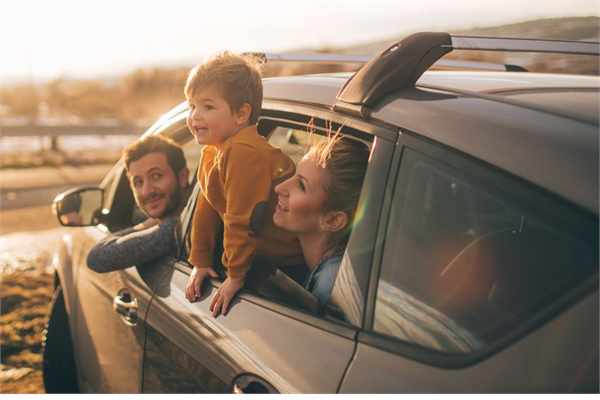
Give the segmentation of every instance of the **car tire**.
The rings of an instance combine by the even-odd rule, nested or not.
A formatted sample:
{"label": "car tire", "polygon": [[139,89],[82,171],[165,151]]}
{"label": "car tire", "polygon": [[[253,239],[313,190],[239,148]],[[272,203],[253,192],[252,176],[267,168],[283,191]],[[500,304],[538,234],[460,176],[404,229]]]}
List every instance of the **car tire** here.
{"label": "car tire", "polygon": [[43,351],[43,379],[46,393],[78,393],[77,375],[76,370],[72,341],[62,288],[58,286],[53,297],[50,316],[44,332]]}

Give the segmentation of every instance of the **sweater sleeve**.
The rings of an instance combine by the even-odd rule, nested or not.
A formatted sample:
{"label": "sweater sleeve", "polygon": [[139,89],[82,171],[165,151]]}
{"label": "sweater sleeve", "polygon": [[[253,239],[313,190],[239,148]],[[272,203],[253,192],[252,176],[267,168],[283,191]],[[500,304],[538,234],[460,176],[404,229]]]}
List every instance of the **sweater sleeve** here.
{"label": "sweater sleeve", "polygon": [[174,231],[178,218],[174,217],[148,229],[138,231],[132,228],[117,232],[98,243],[89,253],[87,257],[87,266],[95,272],[102,273],[124,269],[132,266],[146,263],[163,256],[171,254],[175,256],[176,248]]}
{"label": "sweater sleeve", "polygon": [[227,268],[230,277],[235,278],[245,276],[257,251],[258,239],[264,218],[269,217],[266,207],[268,203],[272,184],[270,172],[265,159],[259,154],[257,150],[247,145],[241,144],[229,147],[223,155],[223,165],[221,170],[225,184],[224,190],[227,204],[226,211],[223,216],[224,230],[224,250],[223,263]]}
{"label": "sweater sleeve", "polygon": [[215,243],[221,221],[219,214],[210,204],[201,191],[198,196],[196,208],[193,217],[191,236],[191,245],[190,256],[188,260],[193,266],[201,268],[208,267],[213,267],[213,262]]}

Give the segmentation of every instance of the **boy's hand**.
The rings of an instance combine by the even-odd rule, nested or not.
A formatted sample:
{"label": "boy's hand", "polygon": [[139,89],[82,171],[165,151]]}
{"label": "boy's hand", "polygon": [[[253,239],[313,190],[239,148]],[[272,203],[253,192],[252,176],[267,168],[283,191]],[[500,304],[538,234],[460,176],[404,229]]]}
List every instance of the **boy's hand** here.
{"label": "boy's hand", "polygon": [[213,317],[216,317],[219,311],[222,309],[222,314],[226,315],[231,301],[236,293],[244,286],[244,277],[238,278],[232,278],[228,277],[213,296],[210,306],[210,311],[213,311]]}
{"label": "boy's hand", "polygon": [[218,274],[214,270],[213,268],[208,267],[202,268],[194,267],[190,276],[186,290],[185,295],[186,295],[186,299],[192,303],[196,301],[201,295],[201,291],[200,291],[202,283],[206,277],[210,275],[210,276],[214,278],[218,278]]}

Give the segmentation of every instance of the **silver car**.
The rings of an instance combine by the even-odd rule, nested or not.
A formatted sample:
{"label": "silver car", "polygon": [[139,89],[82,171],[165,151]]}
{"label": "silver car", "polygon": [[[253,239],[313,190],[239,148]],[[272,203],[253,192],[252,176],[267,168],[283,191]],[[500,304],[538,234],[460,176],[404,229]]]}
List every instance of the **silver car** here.
{"label": "silver car", "polygon": [[[384,50],[356,74],[334,74],[266,79],[259,132],[297,161],[308,141],[333,130],[366,143],[372,151],[355,224],[325,317],[315,314],[315,299],[281,270],[257,291],[242,289],[227,316],[214,318],[209,310],[210,298],[221,281],[208,278],[200,301],[190,304],[183,296],[192,268],[188,260],[190,226],[198,185],[181,216],[175,232],[180,250],[178,258],[164,257],[147,264],[97,275],[85,265],[88,251],[109,233],[138,223],[140,216],[120,160],[98,188],[78,188],[64,194],[57,202],[79,195],[85,220],[65,234],[54,258],[57,287],[45,343],[44,372],[48,391],[103,393],[453,393],[599,392],[599,377],[599,227],[598,223],[599,77],[546,74],[489,69],[444,70],[442,55],[459,48],[598,54],[599,44],[455,37],[445,34],[416,34]],[[181,143],[191,171],[196,170],[201,150],[186,127],[187,105],[183,103],[164,116],[144,135],[165,135]]]}

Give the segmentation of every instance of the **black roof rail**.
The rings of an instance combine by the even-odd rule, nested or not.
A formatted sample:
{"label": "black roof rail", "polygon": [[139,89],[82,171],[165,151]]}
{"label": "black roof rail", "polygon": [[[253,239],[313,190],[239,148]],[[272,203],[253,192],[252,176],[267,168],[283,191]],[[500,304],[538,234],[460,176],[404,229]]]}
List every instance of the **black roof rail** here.
{"label": "black roof rail", "polygon": [[452,36],[447,33],[431,32],[425,32],[411,35],[392,45],[376,56],[344,84],[337,96],[338,101],[333,107],[337,109],[342,109],[347,112],[367,115],[369,111],[365,108],[376,103],[381,97],[390,92],[408,87],[412,87],[421,76],[428,69],[444,55],[456,49],[471,50],[559,53],[568,54],[600,55],[600,43],[531,39],[499,38],[459,36]]}

